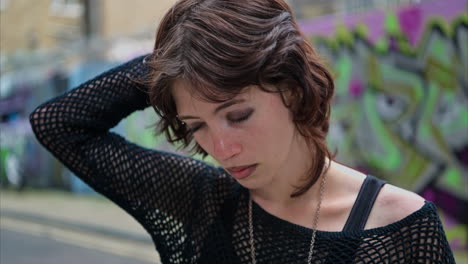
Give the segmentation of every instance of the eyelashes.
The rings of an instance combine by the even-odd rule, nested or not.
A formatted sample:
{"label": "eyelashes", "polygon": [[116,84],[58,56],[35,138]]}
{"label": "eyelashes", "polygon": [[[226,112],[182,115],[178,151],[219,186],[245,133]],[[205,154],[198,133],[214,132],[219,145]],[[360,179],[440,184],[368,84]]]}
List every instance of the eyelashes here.
{"label": "eyelashes", "polygon": [[251,116],[254,111],[253,109],[249,109],[245,111],[243,111],[240,115],[234,114],[232,116],[228,114],[228,120],[231,122],[235,123],[239,123],[245,121]]}
{"label": "eyelashes", "polygon": [[198,125],[192,128],[193,127],[190,127],[188,128],[188,132],[192,134],[198,131],[202,126],[203,125]]}
{"label": "eyelashes", "polygon": [[[254,112],[254,109],[250,108],[245,111],[243,111],[239,113],[229,113],[227,116],[228,121],[236,124],[241,123],[248,120]],[[204,126],[206,124],[202,122],[198,122],[193,125],[187,127],[189,133],[194,133],[196,132]]]}

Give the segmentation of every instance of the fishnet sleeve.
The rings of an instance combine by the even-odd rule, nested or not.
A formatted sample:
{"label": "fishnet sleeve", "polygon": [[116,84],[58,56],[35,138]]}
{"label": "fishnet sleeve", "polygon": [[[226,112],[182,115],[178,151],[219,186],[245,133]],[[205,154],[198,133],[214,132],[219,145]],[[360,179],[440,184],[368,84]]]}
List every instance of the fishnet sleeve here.
{"label": "fishnet sleeve", "polygon": [[[390,226],[368,231],[368,236],[363,238],[355,255],[355,261],[352,263],[400,263],[451,264],[455,263],[454,257],[444,232],[443,227],[437,213],[435,205],[427,201],[422,211],[420,210],[414,213],[409,217]],[[346,248],[353,248],[352,242]],[[340,258],[338,253],[334,257]],[[342,254],[346,254],[345,250]]]}
{"label": "fishnet sleeve", "polygon": [[149,106],[144,86],[134,81],[149,71],[140,57],[104,73],[72,90],[41,105],[30,114],[30,121],[34,132],[39,142],[68,168],[98,192],[109,198],[135,217],[153,236],[165,230],[183,229],[190,220],[193,210],[191,206],[195,198],[197,177],[209,175],[203,170],[214,169],[205,163],[177,155],[144,148],[128,141],[109,130],[134,111],[142,110]]}
{"label": "fishnet sleeve", "polygon": [[428,202],[430,208],[429,212],[426,216],[421,218],[416,221],[406,230],[402,227],[402,232],[405,234],[400,241],[400,245],[407,248],[405,249],[411,252],[411,263],[433,263],[454,264],[455,262],[452,251],[447,240],[442,224],[438,216],[436,206],[432,203]]}

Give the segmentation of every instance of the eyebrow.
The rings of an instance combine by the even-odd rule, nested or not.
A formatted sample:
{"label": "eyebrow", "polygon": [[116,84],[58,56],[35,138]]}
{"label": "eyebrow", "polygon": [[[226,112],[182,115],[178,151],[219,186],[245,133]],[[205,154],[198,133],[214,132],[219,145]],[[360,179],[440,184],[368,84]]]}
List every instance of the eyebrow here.
{"label": "eyebrow", "polygon": [[[234,100],[230,100],[222,104],[217,107],[216,108],[213,113],[215,114],[223,109],[224,109],[233,105],[238,104],[245,102],[245,99],[232,99]],[[183,115],[185,116],[179,116],[179,120],[194,119],[200,119],[199,117],[187,115]]]}

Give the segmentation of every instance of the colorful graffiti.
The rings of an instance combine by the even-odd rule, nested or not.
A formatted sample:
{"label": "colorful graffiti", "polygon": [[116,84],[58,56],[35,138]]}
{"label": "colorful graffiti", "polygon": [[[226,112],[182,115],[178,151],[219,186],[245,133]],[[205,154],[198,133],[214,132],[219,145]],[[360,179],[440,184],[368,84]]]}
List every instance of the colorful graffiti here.
{"label": "colorful graffiti", "polygon": [[335,19],[330,16],[301,23],[302,27],[311,38],[322,55],[328,60],[336,78],[337,89],[329,138],[330,145],[338,151],[338,160],[367,172],[383,177],[393,184],[416,191],[427,199],[436,203],[440,209],[448,237],[454,250],[468,250],[468,67],[468,1],[450,0],[441,2],[427,1],[417,5],[406,6],[392,11],[378,11]]}
{"label": "colorful graffiti", "polygon": [[[307,21],[301,21],[300,26],[316,45],[322,55],[327,58],[336,78],[337,92],[333,109],[329,141],[331,147],[338,150],[338,160],[351,166],[387,179],[391,183],[417,192],[438,205],[447,235],[454,251],[468,250],[468,49],[468,0],[447,0],[443,1],[425,0],[419,4],[401,7],[392,11],[377,10],[351,15],[331,15]],[[152,109],[147,109],[142,113],[134,113],[120,124],[115,131],[123,134],[131,141],[147,147],[174,152],[174,148],[162,136],[154,137],[151,126],[156,118]],[[0,152],[0,165],[10,164],[7,154],[13,151],[2,148]],[[0,175],[6,177],[6,172],[2,168]],[[50,169],[45,175],[58,171]],[[208,162],[215,162],[209,157]]]}

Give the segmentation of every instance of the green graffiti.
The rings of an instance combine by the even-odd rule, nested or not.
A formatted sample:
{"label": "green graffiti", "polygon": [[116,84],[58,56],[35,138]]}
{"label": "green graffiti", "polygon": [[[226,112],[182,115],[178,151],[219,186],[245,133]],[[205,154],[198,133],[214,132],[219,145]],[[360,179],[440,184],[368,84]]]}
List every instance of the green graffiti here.
{"label": "green graffiti", "polygon": [[[447,191],[457,199],[458,203],[466,203],[466,188],[468,184],[468,164],[465,157],[468,144],[468,79],[468,17],[466,13],[449,24],[440,17],[435,17],[429,22],[419,42],[415,46],[411,46],[401,31],[398,17],[392,13],[388,13],[385,22],[386,33],[373,44],[366,39],[368,29],[364,25],[359,30],[347,31],[342,25],[334,40],[311,36],[322,54],[327,55],[331,66],[336,73],[336,99],[332,109],[330,133],[327,139],[333,150],[338,149],[338,160],[387,179],[391,183],[423,193],[424,190],[437,190],[438,196]],[[461,212],[452,211],[453,206],[443,203],[450,200],[440,199],[436,204],[443,210],[444,214],[449,214],[461,223],[446,229],[448,237],[458,249],[468,247],[466,235],[467,226],[466,219],[460,218]]]}
{"label": "green graffiti", "polygon": [[399,20],[396,14],[392,12],[388,12],[386,15],[385,23],[385,27],[386,31],[389,35],[397,36],[401,34],[401,30]]}
{"label": "green graffiti", "polygon": [[[374,108],[375,99],[371,94],[366,94],[364,98],[365,111],[367,115],[369,121],[372,127],[375,131],[374,135],[378,137],[377,139],[382,145],[382,149],[383,151],[379,153],[374,151],[368,157],[370,162],[374,164],[378,164],[382,168],[386,170],[390,170],[393,168],[398,167],[401,163],[400,155],[397,146],[393,144],[391,140],[390,140],[393,136],[383,124],[380,118]],[[382,162],[383,159],[386,162]]]}
{"label": "green graffiti", "polygon": [[352,67],[352,63],[351,59],[347,56],[346,55],[340,57],[337,62],[337,76],[338,74],[336,81],[336,91],[337,95],[345,96],[346,95],[348,91],[347,87],[350,82],[351,78]]}

